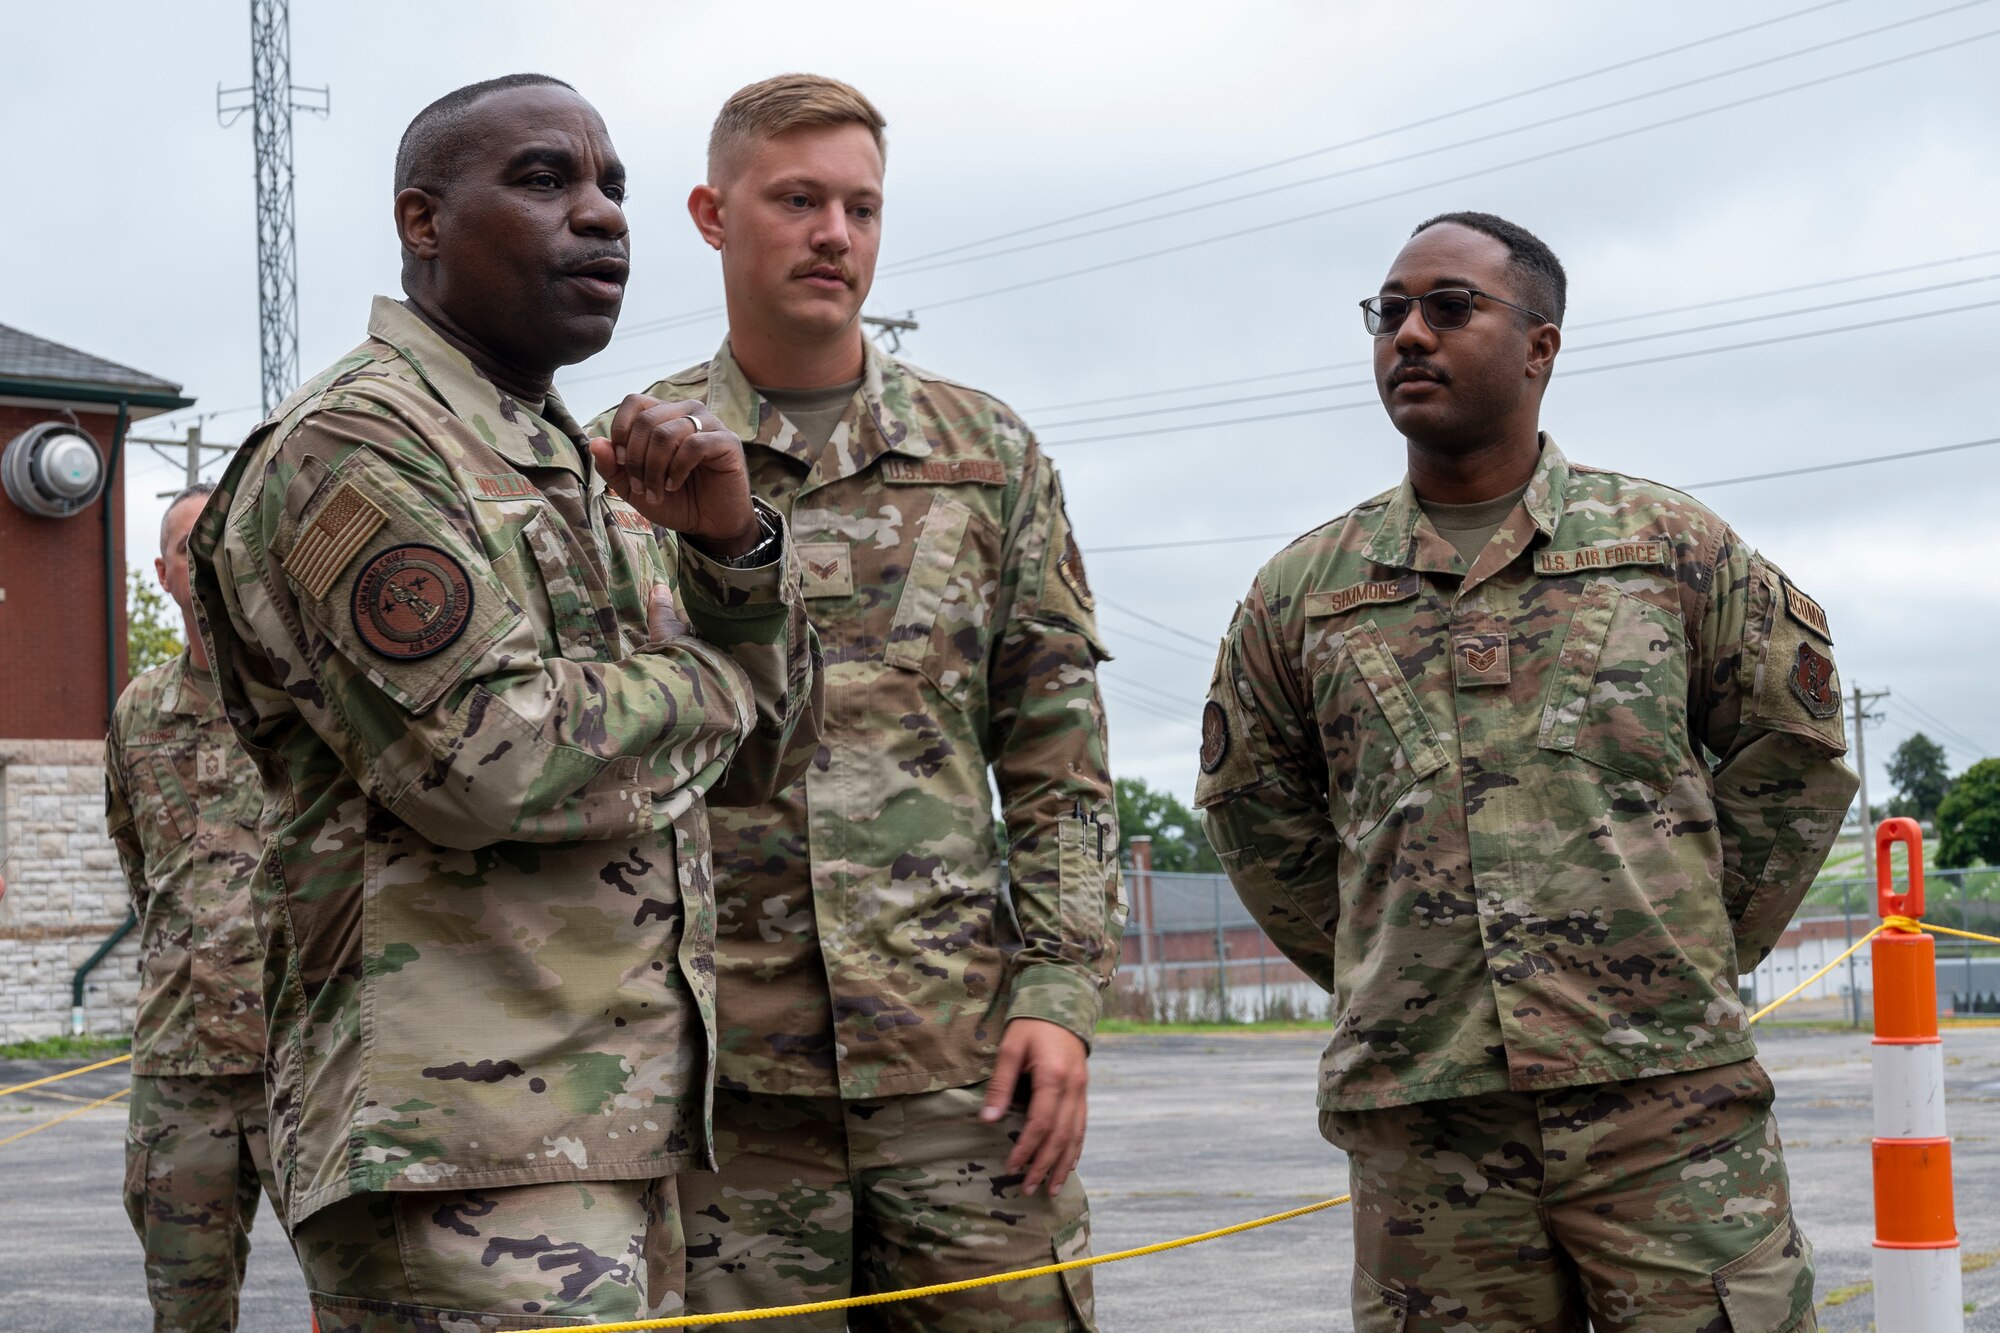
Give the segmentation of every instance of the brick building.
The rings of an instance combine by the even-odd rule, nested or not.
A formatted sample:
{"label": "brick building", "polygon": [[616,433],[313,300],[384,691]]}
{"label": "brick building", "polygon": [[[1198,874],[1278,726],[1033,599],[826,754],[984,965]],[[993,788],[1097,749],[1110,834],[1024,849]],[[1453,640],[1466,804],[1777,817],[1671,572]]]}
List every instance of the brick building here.
{"label": "brick building", "polygon": [[[0,324],[0,595],[0,880],[0,1043],[68,1031],[75,975],[130,915],[122,873],[104,828],[102,758],[111,709],[126,678],[124,505],[121,457],[130,423],[191,405],[178,385]],[[127,934],[87,977],[83,1019],[93,1033],[129,1029],[136,990],[137,934]]]}

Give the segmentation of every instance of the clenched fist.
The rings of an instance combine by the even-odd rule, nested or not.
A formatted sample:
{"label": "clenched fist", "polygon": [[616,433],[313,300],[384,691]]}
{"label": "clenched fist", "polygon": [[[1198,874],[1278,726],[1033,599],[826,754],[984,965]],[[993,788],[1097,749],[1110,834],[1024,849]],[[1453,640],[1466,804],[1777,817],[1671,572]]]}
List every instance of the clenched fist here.
{"label": "clenched fist", "polygon": [[751,497],[742,444],[733,433],[720,426],[699,401],[663,401],[636,393],[625,398],[614,415],[609,436],[591,440],[592,456],[610,486],[650,520],[693,539],[706,553],[726,558],[745,554],[758,543],[760,532]]}

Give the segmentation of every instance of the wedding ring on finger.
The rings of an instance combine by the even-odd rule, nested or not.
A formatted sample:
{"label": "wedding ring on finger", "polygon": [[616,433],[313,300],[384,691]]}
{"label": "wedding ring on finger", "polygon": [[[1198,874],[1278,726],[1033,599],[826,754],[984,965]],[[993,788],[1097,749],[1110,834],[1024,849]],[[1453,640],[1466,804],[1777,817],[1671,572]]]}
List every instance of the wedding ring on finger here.
{"label": "wedding ring on finger", "polygon": [[689,414],[679,419],[686,419],[692,424],[693,428],[691,435],[702,433],[706,429],[698,415]]}

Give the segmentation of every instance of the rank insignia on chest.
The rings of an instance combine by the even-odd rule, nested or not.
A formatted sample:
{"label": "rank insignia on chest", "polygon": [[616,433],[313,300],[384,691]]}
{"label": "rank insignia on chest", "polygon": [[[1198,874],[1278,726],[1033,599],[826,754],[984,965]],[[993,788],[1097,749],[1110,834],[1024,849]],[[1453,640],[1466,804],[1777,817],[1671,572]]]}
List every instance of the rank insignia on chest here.
{"label": "rank insignia on chest", "polygon": [[628,505],[615,504],[610,506],[610,514],[616,526],[625,531],[647,537],[655,536],[654,524],[638,511]]}
{"label": "rank insignia on chest", "polygon": [[1811,715],[1820,719],[1830,718],[1840,711],[1842,705],[1834,665],[1831,659],[1815,650],[1809,643],[1800,642],[1788,680],[1791,691]]}
{"label": "rank insignia on chest", "polygon": [[1510,662],[1507,637],[1501,633],[1464,633],[1455,636],[1453,642],[1453,659],[1456,684],[1461,687],[1504,685],[1510,682]]}
{"label": "rank insignia on chest", "polygon": [[851,549],[848,543],[837,541],[816,541],[798,543],[803,595],[808,599],[817,598],[851,596],[854,590]]}

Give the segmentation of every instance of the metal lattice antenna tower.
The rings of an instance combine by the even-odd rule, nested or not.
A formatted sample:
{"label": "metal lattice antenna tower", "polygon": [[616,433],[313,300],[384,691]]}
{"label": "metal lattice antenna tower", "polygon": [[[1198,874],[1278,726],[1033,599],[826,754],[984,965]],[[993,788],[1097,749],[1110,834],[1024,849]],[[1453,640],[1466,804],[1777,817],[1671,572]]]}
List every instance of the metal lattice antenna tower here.
{"label": "metal lattice antenna tower", "polygon": [[[253,84],[247,88],[217,89],[217,119],[226,129],[248,112],[253,115],[258,248],[260,348],[262,407],[268,415],[299,381],[296,253],[292,153],[292,112],[305,111],[324,116],[330,113],[330,89],[292,85],[289,43],[289,0],[250,0]],[[226,99],[248,94],[249,101],[230,103]]]}

